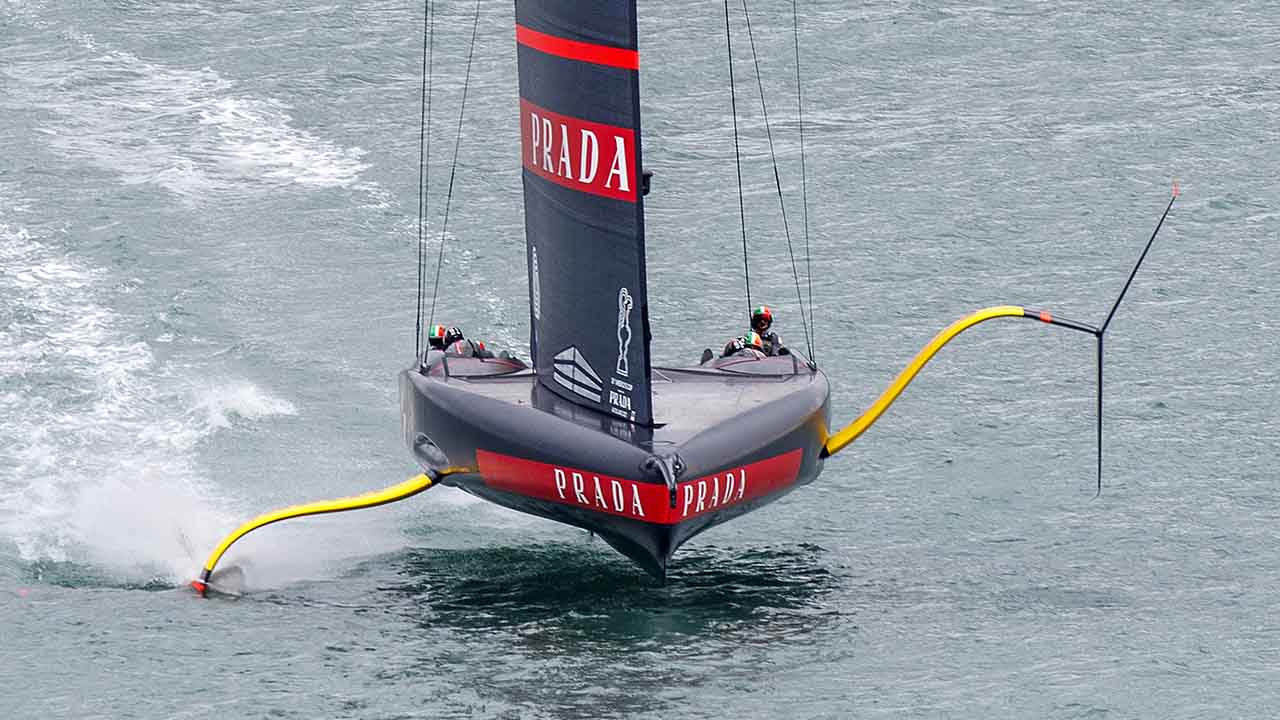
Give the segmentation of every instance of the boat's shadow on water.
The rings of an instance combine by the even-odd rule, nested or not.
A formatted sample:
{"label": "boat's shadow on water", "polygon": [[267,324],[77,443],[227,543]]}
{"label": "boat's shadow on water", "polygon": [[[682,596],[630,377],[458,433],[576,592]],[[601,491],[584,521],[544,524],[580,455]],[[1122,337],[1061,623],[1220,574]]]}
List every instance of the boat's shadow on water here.
{"label": "boat's shadow on water", "polygon": [[397,602],[412,606],[425,623],[481,631],[506,626],[524,633],[540,632],[626,642],[713,632],[721,635],[750,627],[750,637],[762,641],[807,632],[838,614],[825,600],[839,581],[823,564],[831,559],[816,545],[792,545],[733,550],[710,546],[687,549],[674,561],[664,584],[598,547],[564,544],[547,544],[526,547],[455,550],[413,550],[388,558],[400,581],[382,584],[379,590],[397,596]]}

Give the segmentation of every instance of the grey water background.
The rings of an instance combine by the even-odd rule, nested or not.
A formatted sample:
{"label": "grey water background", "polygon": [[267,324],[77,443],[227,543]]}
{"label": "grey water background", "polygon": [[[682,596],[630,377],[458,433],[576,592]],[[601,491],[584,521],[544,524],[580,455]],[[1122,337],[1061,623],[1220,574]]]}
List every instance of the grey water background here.
{"label": "grey water background", "polygon": [[[1280,15],[1270,3],[800,3],[817,358],[833,381],[836,423],[851,421],[939,328],[977,307],[1014,302],[1100,323],[1165,204],[1174,177],[1184,191],[1108,337],[1105,492],[1094,499],[1093,345],[1087,337],[1025,322],[995,321],[967,333],[941,353],[880,423],[834,460],[816,484],[690,543],[661,587],[584,532],[496,509],[447,488],[383,509],[276,525],[245,538],[226,559],[245,566],[251,593],[241,600],[198,601],[184,586],[217,541],[246,517],[287,504],[383,488],[416,472],[400,442],[395,376],[412,358],[421,7],[400,3],[0,0],[0,686],[5,718],[351,717],[355,718],[850,717],[1220,718],[1273,716],[1280,705],[1277,364]],[[647,203],[651,315],[658,361],[683,364],[742,330],[744,305],[721,4],[641,2],[645,159],[657,176]],[[500,346],[528,349],[511,3],[484,0],[436,315]],[[792,345],[802,338],[740,5],[733,10],[754,300],[772,303]],[[750,8],[794,235],[803,238],[789,3],[757,1]],[[437,244],[473,4],[440,2],[432,138],[430,252]]]}

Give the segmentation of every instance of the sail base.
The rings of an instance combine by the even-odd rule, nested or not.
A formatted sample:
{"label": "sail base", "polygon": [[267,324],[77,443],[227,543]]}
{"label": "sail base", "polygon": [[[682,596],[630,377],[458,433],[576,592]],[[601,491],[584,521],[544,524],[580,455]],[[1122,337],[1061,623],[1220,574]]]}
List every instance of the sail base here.
{"label": "sail base", "polygon": [[539,384],[535,374],[517,363],[499,365],[493,360],[449,359],[447,369],[439,359],[401,374],[401,398],[405,440],[427,471],[443,466],[466,467],[473,471],[451,475],[445,483],[505,507],[589,530],[657,578],[664,578],[668,562],[681,545],[703,531],[771,503],[817,477],[824,463],[821,453],[829,422],[829,387],[824,375],[787,356],[728,364],[721,368],[653,369],[654,410],[664,425],[645,427],[569,402]]}

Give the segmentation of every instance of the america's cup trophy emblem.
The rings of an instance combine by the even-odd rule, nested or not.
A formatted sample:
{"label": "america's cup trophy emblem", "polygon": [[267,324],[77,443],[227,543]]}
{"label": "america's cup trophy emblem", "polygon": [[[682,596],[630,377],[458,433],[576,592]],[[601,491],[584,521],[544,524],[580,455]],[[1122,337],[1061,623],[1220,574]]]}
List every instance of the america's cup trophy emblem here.
{"label": "america's cup trophy emblem", "polygon": [[619,289],[618,302],[618,319],[617,323],[618,355],[616,370],[617,375],[627,378],[629,367],[628,356],[632,333],[630,325],[630,314],[633,307],[633,300],[625,286]]}

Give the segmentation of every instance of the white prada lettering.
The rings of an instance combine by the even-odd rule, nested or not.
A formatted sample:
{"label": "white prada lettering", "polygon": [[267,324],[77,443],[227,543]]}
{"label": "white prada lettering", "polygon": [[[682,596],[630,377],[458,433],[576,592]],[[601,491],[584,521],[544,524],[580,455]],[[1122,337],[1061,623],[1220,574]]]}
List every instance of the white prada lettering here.
{"label": "white prada lettering", "polygon": [[552,153],[552,145],[554,142],[554,138],[552,134],[552,124],[549,119],[543,118],[542,123],[544,145],[543,143],[542,165],[543,169],[548,172],[554,172],[551,159]]}
{"label": "white prada lettering", "polygon": [[541,120],[537,113],[530,113],[530,121],[531,125],[530,130],[530,146],[531,154],[530,161],[535,167],[538,163],[538,159],[540,144],[542,139],[540,134]]}
{"label": "white prada lettering", "polygon": [[560,154],[559,163],[557,167],[557,174],[563,177],[572,177],[572,171],[569,146],[568,129],[563,123],[560,127]]}
{"label": "white prada lettering", "polygon": [[599,476],[593,476],[594,481],[595,499],[598,506],[604,509],[608,510],[609,506],[602,491]]}
{"label": "white prada lettering", "polygon": [[620,482],[616,480],[611,480],[611,490],[614,510],[620,513],[624,511],[625,507],[625,502],[623,490]]}
{"label": "white prada lettering", "polygon": [[[529,164],[535,168],[560,178],[585,185],[595,184],[601,169],[601,139],[595,130],[574,127],[530,111],[529,116]],[[626,193],[630,192],[630,168],[626,138],[615,133],[612,137],[614,147],[604,187]]]}
{"label": "white prada lettering", "polygon": [[598,139],[592,130],[582,129],[581,136],[580,171],[578,177],[578,181],[585,184],[589,184],[593,182],[598,171],[599,152]]}
{"label": "white prada lettering", "polygon": [[737,470],[724,473],[723,478],[719,475],[703,478],[683,484],[683,503],[681,509],[681,517],[687,517],[733,503],[742,501],[745,497],[746,481],[746,468],[738,468]]}
{"label": "white prada lettering", "polygon": [[[557,467],[553,469],[551,480],[554,484],[556,495],[560,500],[597,510],[645,519],[646,513],[638,483],[630,480],[584,473]],[[746,497],[747,473],[745,466],[740,468],[682,483],[678,489],[679,517],[687,518],[743,501]]]}
{"label": "white prada lettering", "polygon": [[619,180],[618,189],[623,192],[630,192],[629,177],[624,139],[619,136],[614,136],[615,144],[615,152],[609,175],[606,180],[605,187],[612,188],[613,179],[616,175]]}
{"label": "white prada lettering", "polygon": [[[554,467],[552,477],[556,489],[556,493],[560,500],[590,508],[642,518],[646,517],[643,502],[637,484],[629,480],[604,477]],[[628,485],[630,489],[630,505],[628,506]]]}

